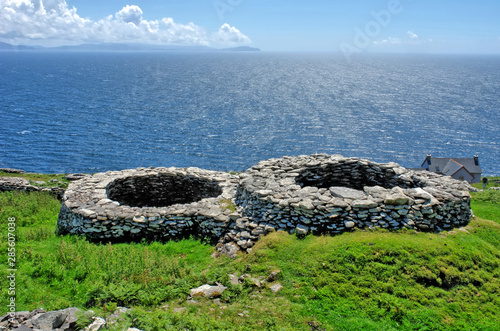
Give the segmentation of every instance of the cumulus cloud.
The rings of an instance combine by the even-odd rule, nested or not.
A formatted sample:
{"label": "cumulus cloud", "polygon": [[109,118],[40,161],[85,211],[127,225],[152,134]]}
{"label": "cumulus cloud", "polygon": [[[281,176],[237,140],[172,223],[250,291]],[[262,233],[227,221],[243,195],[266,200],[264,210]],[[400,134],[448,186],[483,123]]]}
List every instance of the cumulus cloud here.
{"label": "cumulus cloud", "polygon": [[408,31],[407,33],[409,38],[413,40],[415,40],[419,38],[419,36],[411,31]]}
{"label": "cumulus cloud", "polygon": [[126,5],[126,6],[122,8],[119,12],[116,13],[116,18],[124,22],[128,23],[132,23],[136,25],[139,25],[142,20],[142,16],[143,12],[140,7],[139,7],[135,5]]}
{"label": "cumulus cloud", "polygon": [[45,2],[41,0],[34,1],[24,0],[0,0],[0,37],[7,40],[40,39],[49,39],[53,38],[66,39],[72,34],[83,33],[87,31],[92,22],[77,15],[76,8],[69,8],[65,1],[54,0]]}
{"label": "cumulus cloud", "polygon": [[220,44],[234,44],[250,42],[249,38],[234,27],[225,24],[214,34],[207,33],[205,29],[193,23],[183,24],[175,22],[173,18],[167,17],[156,20],[143,20],[143,10],[137,5],[127,5],[114,14],[96,21],[85,18],[79,16],[75,7],[69,7],[65,0],[0,0],[0,40],[16,44],[28,44],[55,45],[108,42],[115,43],[131,42],[140,43],[163,44],[208,45],[214,42]]}
{"label": "cumulus cloud", "polygon": [[230,24],[224,23],[219,29],[214,38],[214,40],[224,44],[250,43],[250,39],[236,28],[229,25]]}

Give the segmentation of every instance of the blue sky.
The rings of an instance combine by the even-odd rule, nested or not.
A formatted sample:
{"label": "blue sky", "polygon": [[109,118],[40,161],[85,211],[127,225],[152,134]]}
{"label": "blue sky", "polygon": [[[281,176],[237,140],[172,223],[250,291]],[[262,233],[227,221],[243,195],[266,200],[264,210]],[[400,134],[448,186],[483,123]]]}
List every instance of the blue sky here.
{"label": "blue sky", "polygon": [[53,45],[89,42],[141,42],[163,44],[199,44],[217,47],[226,46],[249,45],[268,51],[390,52],[441,53],[500,53],[500,1],[487,0],[473,1],[387,0],[328,1],[312,0],[307,1],[285,0],[167,0],[159,1],[137,0],[0,0],[0,41],[15,43]]}

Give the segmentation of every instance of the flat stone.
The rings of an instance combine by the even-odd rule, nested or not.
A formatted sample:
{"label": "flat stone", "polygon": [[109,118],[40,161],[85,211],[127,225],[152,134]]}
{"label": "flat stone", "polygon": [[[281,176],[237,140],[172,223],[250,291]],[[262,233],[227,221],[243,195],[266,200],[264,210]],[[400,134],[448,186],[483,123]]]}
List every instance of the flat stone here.
{"label": "flat stone", "polygon": [[97,317],[96,317],[92,323],[92,324],[87,327],[86,330],[91,331],[98,331],[104,329],[106,326],[106,322],[103,318]]}
{"label": "flat stone", "polygon": [[34,327],[40,329],[55,329],[60,327],[64,322],[68,314],[63,311],[53,311],[45,313],[35,316],[31,321]]}
{"label": "flat stone", "polygon": [[354,200],[351,204],[351,205],[353,208],[366,209],[370,209],[378,206],[378,204],[371,200]]}
{"label": "flat stone", "polygon": [[190,296],[194,298],[199,297],[205,297],[212,298],[219,297],[227,288],[221,285],[215,286],[213,286],[206,284],[194,289],[191,289],[190,294]]}
{"label": "flat stone", "polygon": [[350,188],[344,187],[330,187],[329,190],[332,196],[347,199],[351,199],[355,200],[358,199],[362,199],[366,197],[365,193],[362,191]]}
{"label": "flat stone", "polygon": [[238,285],[240,283],[239,278],[239,277],[234,274],[229,274],[228,277],[229,275],[229,280],[232,285]]}
{"label": "flat stone", "polygon": [[299,208],[302,208],[308,210],[313,210],[314,208],[314,204],[313,206],[312,200],[308,199],[304,199],[298,203]]}
{"label": "flat stone", "polygon": [[341,198],[336,197],[334,198],[327,203],[330,204],[334,206],[334,207],[345,208],[349,206],[349,205],[346,201]]}
{"label": "flat stone", "polygon": [[278,293],[282,288],[283,290],[283,288],[282,284],[278,283],[274,284],[270,287],[270,288],[273,293]]}

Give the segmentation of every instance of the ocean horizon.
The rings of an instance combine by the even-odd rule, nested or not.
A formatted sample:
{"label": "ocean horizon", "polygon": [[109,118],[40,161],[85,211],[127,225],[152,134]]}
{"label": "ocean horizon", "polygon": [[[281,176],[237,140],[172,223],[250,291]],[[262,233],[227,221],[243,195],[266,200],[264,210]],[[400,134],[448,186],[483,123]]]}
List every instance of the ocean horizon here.
{"label": "ocean horizon", "polygon": [[262,160],[287,156],[322,153],[364,158],[377,162],[395,162],[407,168],[419,168],[428,153],[436,157],[472,157],[478,154],[484,175],[500,175],[500,56],[448,55],[367,54],[355,56],[349,64],[343,56],[323,53],[133,52],[29,52],[0,52],[0,167],[18,168],[32,172],[54,173],[97,172],[143,167],[195,167],[225,171],[243,171]]}

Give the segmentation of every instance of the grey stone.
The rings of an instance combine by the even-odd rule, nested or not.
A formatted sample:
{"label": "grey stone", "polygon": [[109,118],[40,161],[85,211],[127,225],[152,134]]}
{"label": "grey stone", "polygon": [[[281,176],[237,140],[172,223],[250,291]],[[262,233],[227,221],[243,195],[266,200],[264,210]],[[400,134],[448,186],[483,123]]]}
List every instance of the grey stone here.
{"label": "grey stone", "polygon": [[297,235],[302,236],[308,235],[307,234],[309,230],[309,228],[308,227],[301,224],[298,224],[296,228]]}
{"label": "grey stone", "polygon": [[270,287],[270,288],[273,293],[278,293],[282,288],[283,290],[283,288],[282,284],[278,283],[274,284]]}
{"label": "grey stone", "polygon": [[330,187],[329,190],[332,196],[347,199],[353,199],[353,200],[366,198],[366,196],[364,192],[356,189],[345,187],[339,187],[333,186],[335,187]]}
{"label": "grey stone", "polygon": [[10,329],[10,330],[15,331],[32,331],[33,329],[28,327],[24,325],[19,325],[18,327]]}
{"label": "grey stone", "polygon": [[222,255],[226,255],[228,257],[232,259],[236,258],[237,253],[239,250],[238,246],[233,243],[228,243],[226,244],[218,244],[217,247],[216,247],[219,253],[218,256]]}
{"label": "grey stone", "polygon": [[90,175],[86,174],[80,173],[75,173],[73,174],[69,174],[65,176],[66,180],[70,181],[74,181],[82,179]]}
{"label": "grey stone", "polygon": [[199,297],[205,297],[212,298],[219,297],[227,288],[221,285],[213,286],[206,284],[194,289],[191,289],[190,294],[190,296],[194,298]]}
{"label": "grey stone", "polygon": [[50,311],[52,312],[43,313],[38,315],[31,319],[31,322],[35,328],[40,329],[55,329],[60,327],[64,322],[68,314],[67,312],[63,311]]}
{"label": "grey stone", "polygon": [[347,221],[345,222],[344,223],[345,227],[351,229],[349,228],[353,228],[355,225],[356,224],[352,221]]}
{"label": "grey stone", "polygon": [[232,285],[238,285],[240,283],[239,278],[239,277],[234,274],[229,274],[228,277],[229,275],[229,280]]}
{"label": "grey stone", "polygon": [[371,200],[354,200],[351,204],[351,205],[353,208],[366,209],[370,209],[378,206],[378,204]]}
{"label": "grey stone", "polygon": [[385,198],[384,203],[388,205],[403,205],[408,203],[410,199],[409,197],[403,194],[391,194]]}

